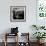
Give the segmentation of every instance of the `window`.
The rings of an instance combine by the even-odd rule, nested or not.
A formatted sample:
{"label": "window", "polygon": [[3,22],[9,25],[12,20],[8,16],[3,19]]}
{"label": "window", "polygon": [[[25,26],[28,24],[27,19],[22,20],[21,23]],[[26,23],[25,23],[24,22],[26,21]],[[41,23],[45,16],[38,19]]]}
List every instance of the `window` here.
{"label": "window", "polygon": [[38,0],[37,3],[37,13],[39,17],[46,17],[46,0]]}

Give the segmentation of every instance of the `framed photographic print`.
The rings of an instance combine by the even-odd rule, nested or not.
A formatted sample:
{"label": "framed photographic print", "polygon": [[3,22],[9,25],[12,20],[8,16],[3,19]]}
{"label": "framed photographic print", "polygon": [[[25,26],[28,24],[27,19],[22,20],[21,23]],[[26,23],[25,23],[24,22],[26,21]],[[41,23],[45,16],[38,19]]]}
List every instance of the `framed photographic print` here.
{"label": "framed photographic print", "polygon": [[22,22],[26,21],[26,6],[10,6],[10,21],[13,22]]}

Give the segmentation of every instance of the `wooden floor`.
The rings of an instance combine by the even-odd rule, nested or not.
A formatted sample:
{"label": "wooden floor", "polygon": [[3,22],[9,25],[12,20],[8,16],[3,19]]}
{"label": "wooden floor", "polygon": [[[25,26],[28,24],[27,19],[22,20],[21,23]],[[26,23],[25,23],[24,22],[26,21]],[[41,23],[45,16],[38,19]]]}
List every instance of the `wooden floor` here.
{"label": "wooden floor", "polygon": [[[7,46],[15,46],[15,41],[14,43],[10,42],[10,44],[9,42]],[[37,46],[37,43],[32,42],[31,44],[30,42],[30,46]],[[0,41],[0,46],[4,46],[4,45],[3,41],[2,44]],[[45,43],[41,46],[46,46],[46,43]],[[25,46],[25,45],[24,44],[24,46]]]}

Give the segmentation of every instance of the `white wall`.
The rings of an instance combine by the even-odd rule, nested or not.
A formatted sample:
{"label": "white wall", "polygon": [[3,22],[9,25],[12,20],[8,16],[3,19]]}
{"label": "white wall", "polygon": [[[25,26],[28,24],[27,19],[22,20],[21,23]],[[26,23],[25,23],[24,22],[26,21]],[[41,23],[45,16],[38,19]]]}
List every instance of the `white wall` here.
{"label": "white wall", "polygon": [[[29,32],[32,37],[32,32],[33,32],[31,28],[32,23],[33,24],[36,24],[36,0],[0,0],[0,34],[1,34],[7,31],[8,32],[11,30],[7,30],[12,27],[17,27],[15,26],[19,27],[19,31],[22,32]],[[26,6],[26,22],[10,22],[10,6]]]}

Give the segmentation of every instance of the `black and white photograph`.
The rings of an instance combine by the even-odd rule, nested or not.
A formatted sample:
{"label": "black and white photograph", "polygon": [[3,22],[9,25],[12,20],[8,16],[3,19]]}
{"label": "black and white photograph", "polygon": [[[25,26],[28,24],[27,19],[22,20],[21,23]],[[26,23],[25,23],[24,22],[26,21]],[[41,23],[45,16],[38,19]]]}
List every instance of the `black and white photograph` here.
{"label": "black and white photograph", "polygon": [[13,22],[22,22],[26,21],[26,6],[10,6],[10,21]]}

